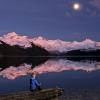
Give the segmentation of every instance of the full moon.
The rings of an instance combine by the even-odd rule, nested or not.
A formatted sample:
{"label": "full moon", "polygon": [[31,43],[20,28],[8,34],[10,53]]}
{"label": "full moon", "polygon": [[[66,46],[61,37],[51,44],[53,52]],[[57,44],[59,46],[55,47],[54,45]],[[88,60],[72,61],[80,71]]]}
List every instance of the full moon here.
{"label": "full moon", "polygon": [[76,10],[80,10],[80,4],[79,3],[75,3],[74,5],[73,3],[73,9]]}

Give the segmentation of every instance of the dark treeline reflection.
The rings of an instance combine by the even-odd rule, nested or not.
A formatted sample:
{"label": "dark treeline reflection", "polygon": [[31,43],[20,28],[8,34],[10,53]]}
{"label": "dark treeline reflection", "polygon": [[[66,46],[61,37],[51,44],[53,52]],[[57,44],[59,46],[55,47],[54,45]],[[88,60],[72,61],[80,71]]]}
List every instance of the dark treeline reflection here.
{"label": "dark treeline reflection", "polygon": [[42,63],[43,63],[49,59],[48,57],[1,57],[0,60],[0,68],[2,68],[2,70],[3,70],[8,67],[11,66],[17,67],[18,66],[24,63],[32,65],[32,67],[36,66]]}
{"label": "dark treeline reflection", "polygon": [[81,61],[85,60],[94,61],[100,61],[100,57],[94,56],[84,56],[80,57],[82,56],[76,57],[72,56],[74,57],[65,57],[65,59],[73,61]]}
{"label": "dark treeline reflection", "polygon": [[11,66],[17,67],[22,64],[26,63],[27,64],[32,65],[32,67],[38,66],[38,65],[42,64],[51,59],[54,60],[61,59],[77,62],[82,62],[80,61],[84,62],[82,61],[86,62],[84,61],[90,61],[95,62],[93,61],[99,62],[100,60],[100,58],[98,57],[62,57],[64,58],[60,57],[1,57],[0,60],[0,68],[2,68],[2,70],[3,70],[8,67]]}

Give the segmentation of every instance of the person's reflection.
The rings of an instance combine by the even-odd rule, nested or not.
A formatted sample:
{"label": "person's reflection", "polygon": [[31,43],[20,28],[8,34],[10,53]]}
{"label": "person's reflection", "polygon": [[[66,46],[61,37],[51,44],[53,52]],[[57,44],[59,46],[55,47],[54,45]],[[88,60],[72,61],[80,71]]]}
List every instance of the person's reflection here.
{"label": "person's reflection", "polygon": [[30,91],[41,90],[41,83],[37,81],[39,80],[36,79],[36,75],[39,74],[37,72],[33,72],[31,76],[30,83]]}

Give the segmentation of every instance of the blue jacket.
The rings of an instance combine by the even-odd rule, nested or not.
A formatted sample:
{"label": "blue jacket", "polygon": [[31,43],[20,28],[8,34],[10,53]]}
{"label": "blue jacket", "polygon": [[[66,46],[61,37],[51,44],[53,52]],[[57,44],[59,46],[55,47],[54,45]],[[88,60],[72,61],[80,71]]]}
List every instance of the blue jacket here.
{"label": "blue jacket", "polygon": [[35,79],[37,78],[32,77],[30,81],[31,87],[32,91],[33,90],[37,89],[40,85],[40,83]]}

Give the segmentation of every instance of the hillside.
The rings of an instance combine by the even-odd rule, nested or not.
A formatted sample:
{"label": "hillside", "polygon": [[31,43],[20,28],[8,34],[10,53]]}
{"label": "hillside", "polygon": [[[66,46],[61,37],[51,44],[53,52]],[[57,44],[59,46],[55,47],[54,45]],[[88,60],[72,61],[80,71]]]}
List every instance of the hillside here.
{"label": "hillside", "polygon": [[20,56],[24,56],[22,57],[27,56],[49,56],[49,52],[42,48],[33,44],[34,43],[31,43],[31,47],[26,48],[22,48],[22,47],[18,45],[14,45],[12,46],[2,41],[0,41],[1,42],[0,47],[0,55],[1,57],[8,56],[8,57],[11,56],[16,56],[14,57]]}

